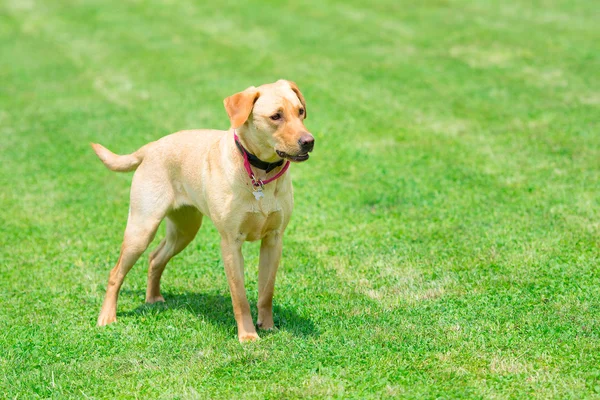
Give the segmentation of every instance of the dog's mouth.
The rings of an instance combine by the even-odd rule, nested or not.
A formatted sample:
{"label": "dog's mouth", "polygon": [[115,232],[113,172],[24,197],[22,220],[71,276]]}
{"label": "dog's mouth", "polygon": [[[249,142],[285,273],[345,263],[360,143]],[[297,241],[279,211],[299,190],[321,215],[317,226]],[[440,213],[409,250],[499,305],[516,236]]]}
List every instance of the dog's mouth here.
{"label": "dog's mouth", "polygon": [[285,159],[296,162],[301,162],[305,161],[309,159],[309,155],[308,152],[302,153],[300,153],[296,155],[291,155],[287,153],[277,150],[276,151],[277,155]]}

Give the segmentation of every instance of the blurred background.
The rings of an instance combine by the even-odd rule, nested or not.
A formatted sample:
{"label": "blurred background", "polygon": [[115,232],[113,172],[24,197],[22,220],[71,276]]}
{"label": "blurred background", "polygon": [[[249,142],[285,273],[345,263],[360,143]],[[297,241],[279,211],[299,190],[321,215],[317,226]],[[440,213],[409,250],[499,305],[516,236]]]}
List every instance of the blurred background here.
{"label": "blurred background", "polygon": [[[586,397],[600,394],[599,296],[600,164],[600,33],[596,1],[468,1],[458,0],[404,1],[204,2],[184,1],[61,1],[7,0],[0,2],[0,288],[4,296],[0,310],[0,385],[8,396],[162,397],[223,397],[260,395],[270,397]],[[165,306],[143,307],[147,258],[142,257],[125,282],[119,302],[119,323],[102,331],[94,327],[109,271],[116,262],[127,215],[131,175],[108,172],[93,154],[88,142],[98,142],[123,155],[169,133],[188,128],[229,128],[222,100],[235,92],[282,78],[297,82],[307,101],[307,128],[317,137],[310,161],[292,167],[296,206],[287,232],[275,298],[278,333],[266,335],[258,346],[239,347],[215,229],[207,220],[195,241],[167,267],[163,281]],[[247,288],[253,307],[256,301],[257,245],[246,248]]]}

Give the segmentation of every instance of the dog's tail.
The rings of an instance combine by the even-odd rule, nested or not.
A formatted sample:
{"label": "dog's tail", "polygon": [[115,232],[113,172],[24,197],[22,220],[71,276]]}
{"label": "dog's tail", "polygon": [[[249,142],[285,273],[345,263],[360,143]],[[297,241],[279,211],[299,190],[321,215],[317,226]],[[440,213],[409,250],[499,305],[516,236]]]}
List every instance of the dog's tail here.
{"label": "dog's tail", "polygon": [[146,146],[143,147],[133,153],[126,155],[117,155],[98,143],[91,143],[91,145],[97,155],[107,168],[113,171],[120,172],[127,172],[135,170],[140,165],[143,160]]}

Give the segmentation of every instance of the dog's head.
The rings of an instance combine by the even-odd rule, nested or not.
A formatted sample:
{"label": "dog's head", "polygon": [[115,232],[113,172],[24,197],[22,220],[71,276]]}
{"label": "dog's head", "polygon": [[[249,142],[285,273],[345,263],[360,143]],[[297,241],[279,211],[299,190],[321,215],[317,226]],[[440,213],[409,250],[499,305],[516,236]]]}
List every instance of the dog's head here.
{"label": "dog's head", "polygon": [[265,161],[281,158],[299,162],[307,160],[314,145],[314,136],[308,132],[303,123],[307,113],[304,97],[294,82],[283,80],[277,82],[256,87],[251,87],[224,100],[224,104],[230,119],[232,128],[237,129],[244,141],[250,146],[249,150],[253,152]]}

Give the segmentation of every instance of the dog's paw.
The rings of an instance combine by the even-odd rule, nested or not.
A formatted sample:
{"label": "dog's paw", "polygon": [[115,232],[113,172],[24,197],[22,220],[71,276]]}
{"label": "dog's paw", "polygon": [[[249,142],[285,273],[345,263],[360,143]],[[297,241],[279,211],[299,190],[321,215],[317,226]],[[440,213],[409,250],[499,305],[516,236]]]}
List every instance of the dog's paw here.
{"label": "dog's paw", "polygon": [[165,300],[164,297],[161,295],[157,295],[159,296],[152,296],[147,298],[146,301],[147,304],[153,304],[159,302],[163,302],[164,304]]}
{"label": "dog's paw", "polygon": [[270,323],[266,322],[260,322],[260,320],[257,324],[258,329],[263,330],[270,331],[277,330],[277,329],[272,321]]}
{"label": "dog's paw", "polygon": [[97,325],[99,327],[107,325],[116,322],[116,314],[105,314],[101,313],[98,318]]}
{"label": "dog's paw", "polygon": [[249,342],[255,341],[260,339],[260,338],[257,333],[245,333],[243,334],[239,334],[238,336],[240,343]]}

